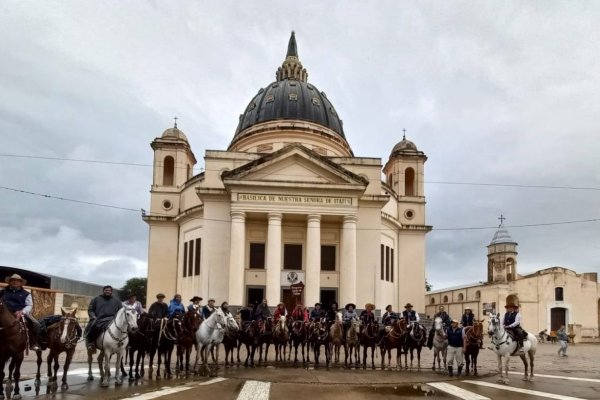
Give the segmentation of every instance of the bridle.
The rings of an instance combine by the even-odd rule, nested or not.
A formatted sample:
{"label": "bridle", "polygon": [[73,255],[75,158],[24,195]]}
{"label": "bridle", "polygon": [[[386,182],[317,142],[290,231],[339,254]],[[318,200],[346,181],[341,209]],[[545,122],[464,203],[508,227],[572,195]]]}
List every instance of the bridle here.
{"label": "bridle", "polygon": [[[77,343],[77,326],[78,322],[76,317],[68,316],[62,316],[60,323],[60,328],[58,334],[59,339],[61,338],[66,325],[67,325],[67,329],[65,341],[63,342],[65,349],[69,349],[75,347]],[[70,324],[72,324],[72,328],[68,329]]]}
{"label": "bridle", "polygon": [[[116,342],[118,347],[121,347],[126,339],[128,338],[128,333],[131,327],[127,314],[131,310],[125,307],[124,307],[118,311],[116,317],[111,323],[106,331],[112,339]],[[126,327],[125,330],[122,330],[116,320],[122,318],[124,318]],[[112,326],[121,333],[118,338],[111,330]]]}

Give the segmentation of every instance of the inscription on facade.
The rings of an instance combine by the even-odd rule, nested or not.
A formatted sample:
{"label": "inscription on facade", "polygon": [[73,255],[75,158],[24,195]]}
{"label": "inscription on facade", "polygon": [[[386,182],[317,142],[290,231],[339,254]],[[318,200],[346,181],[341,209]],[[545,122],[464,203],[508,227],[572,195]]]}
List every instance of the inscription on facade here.
{"label": "inscription on facade", "polygon": [[280,195],[260,194],[238,193],[237,198],[238,202],[249,202],[289,204],[309,204],[329,206],[337,206],[352,205],[352,198],[350,197],[311,196],[295,195]]}

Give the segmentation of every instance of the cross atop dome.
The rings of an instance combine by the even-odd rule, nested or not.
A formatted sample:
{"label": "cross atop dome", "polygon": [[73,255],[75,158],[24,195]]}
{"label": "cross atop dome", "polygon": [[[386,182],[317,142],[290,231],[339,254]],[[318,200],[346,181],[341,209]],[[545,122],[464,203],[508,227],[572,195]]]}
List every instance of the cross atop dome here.
{"label": "cross atop dome", "polygon": [[282,81],[288,79],[301,81],[306,83],[308,75],[306,69],[304,68],[299,60],[296,40],[294,31],[292,31],[288,44],[288,47],[285,59],[281,67],[279,67],[276,73],[276,81]]}

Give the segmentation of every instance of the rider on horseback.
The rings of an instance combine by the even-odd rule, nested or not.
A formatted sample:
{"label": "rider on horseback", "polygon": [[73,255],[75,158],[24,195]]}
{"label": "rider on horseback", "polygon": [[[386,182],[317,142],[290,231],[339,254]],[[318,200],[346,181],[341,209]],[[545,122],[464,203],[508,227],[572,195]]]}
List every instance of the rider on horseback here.
{"label": "rider on horseback", "polygon": [[[472,327],[474,323],[474,313],[473,315],[472,310],[469,306],[464,308],[464,313],[461,320],[461,324],[463,328],[470,327]],[[479,349],[483,349],[483,343],[481,338],[479,341]]]}
{"label": "rider on horseback", "polygon": [[129,293],[127,299],[123,304],[132,308],[136,311],[138,318],[145,312],[140,302],[136,300],[136,294],[134,293]]}
{"label": "rider on horseback", "polygon": [[[433,317],[434,321],[438,316],[442,320],[443,328],[446,329],[450,326],[451,322],[451,319],[449,315],[445,310],[444,306],[439,306],[439,310]],[[433,324],[432,326],[429,333],[427,343],[427,347],[432,350],[434,333],[435,329]]]}
{"label": "rider on horseback", "polygon": [[278,304],[273,316],[274,323],[277,323],[279,320],[281,316],[283,316],[287,317],[288,313],[284,303],[281,302]]}
{"label": "rider on horseback", "polygon": [[148,313],[150,318],[159,319],[166,318],[168,314],[168,305],[164,301],[165,296],[163,293],[159,293],[156,295],[157,301],[152,304],[149,309]]}
{"label": "rider on horseback", "polygon": [[39,344],[40,328],[40,324],[31,314],[33,306],[33,302],[31,294],[22,287],[27,283],[18,273],[4,279],[10,285],[0,292],[0,298],[2,298],[8,310],[15,315],[18,320],[24,319],[25,324],[30,334],[29,340],[30,342],[30,349],[36,351],[40,350]]}
{"label": "rider on horseback", "polygon": [[419,314],[416,311],[412,310],[413,305],[411,303],[407,303],[405,306],[405,310],[402,312],[402,316],[405,320],[409,329],[409,331],[411,331],[414,324],[418,323],[420,320]]}
{"label": "rider on horseback", "polygon": [[510,303],[505,306],[507,313],[505,313],[503,324],[506,329],[512,331],[518,344],[517,353],[523,353],[523,342],[524,332],[521,326],[521,315],[518,310],[518,304]]}
{"label": "rider on horseback", "polygon": [[182,303],[182,296],[179,294],[175,294],[174,298],[170,301],[168,308],[168,313],[167,317],[170,319],[174,317],[181,317],[186,313],[185,308]]}
{"label": "rider on horseback", "polygon": [[215,312],[216,311],[215,304],[215,300],[211,298],[210,300],[209,298],[207,305],[205,305],[202,309],[202,315],[205,320],[209,318],[211,314]]}
{"label": "rider on horseback", "polygon": [[322,308],[321,310],[321,303],[315,303],[315,305],[313,309],[310,313],[310,321],[313,322],[318,321],[325,316],[324,315]]}
{"label": "rider on horseback", "polygon": [[304,307],[302,303],[298,303],[295,309],[291,312],[291,317],[293,321],[302,321],[306,323],[308,322],[309,318],[308,310]]}
{"label": "rider on horseback", "polygon": [[361,311],[360,318],[363,323],[363,327],[365,327],[369,324],[375,322],[375,316],[373,312],[374,308],[375,310],[375,305],[371,303],[367,303],[366,305],[365,303],[365,310]]}
{"label": "rider on horseback", "polygon": [[343,329],[344,337],[346,337],[346,334],[348,330],[351,325],[353,319],[357,319],[358,317],[356,310],[355,312],[356,307],[354,303],[350,303],[345,306],[345,310],[343,314]]}
{"label": "rider on horseback", "polygon": [[193,296],[190,300],[191,304],[188,305],[188,311],[196,311],[197,314],[202,318],[203,318],[202,309],[200,302],[204,299],[198,296]]}
{"label": "rider on horseback", "polygon": [[86,341],[86,347],[90,350],[95,351],[95,340],[104,329],[106,329],[117,313],[123,306],[122,302],[112,295],[113,293],[113,288],[109,285],[103,286],[103,294],[96,297],[90,302],[88,309],[89,321],[84,333]]}
{"label": "rider on horseback", "polygon": [[325,317],[327,324],[328,327],[336,321],[336,316],[338,312],[338,303],[334,301],[330,303],[329,308],[326,313]]}

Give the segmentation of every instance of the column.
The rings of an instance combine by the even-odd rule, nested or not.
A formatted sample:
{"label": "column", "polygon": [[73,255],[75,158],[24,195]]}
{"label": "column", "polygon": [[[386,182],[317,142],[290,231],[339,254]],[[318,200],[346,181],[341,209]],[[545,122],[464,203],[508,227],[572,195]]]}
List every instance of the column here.
{"label": "column", "polygon": [[281,271],[281,250],[282,230],[281,226],[282,218],[282,214],[278,213],[269,213],[268,216],[267,253],[266,280],[266,296],[269,306],[274,307],[279,303],[281,295],[280,273]]}
{"label": "column", "polygon": [[341,305],[356,301],[356,229],[357,217],[353,215],[344,216],[343,222],[341,242],[340,269],[340,289],[339,302]]}
{"label": "column", "polygon": [[321,254],[320,215],[311,214],[307,216],[307,236],[306,263],[305,294],[305,305],[311,306],[320,300],[320,274]]}
{"label": "column", "polygon": [[240,306],[244,306],[245,282],[245,220],[246,214],[242,211],[231,211],[231,227],[230,250],[229,279],[229,295],[228,297],[230,305]]}

